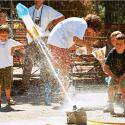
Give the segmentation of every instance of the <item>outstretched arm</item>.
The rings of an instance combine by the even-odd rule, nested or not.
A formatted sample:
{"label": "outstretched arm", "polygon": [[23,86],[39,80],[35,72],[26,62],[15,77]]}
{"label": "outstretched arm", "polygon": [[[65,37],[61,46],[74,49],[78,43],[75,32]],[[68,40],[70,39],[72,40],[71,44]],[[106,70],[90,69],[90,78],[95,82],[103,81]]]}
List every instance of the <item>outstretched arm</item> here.
{"label": "outstretched arm", "polygon": [[117,81],[115,82],[118,82],[118,77],[114,74],[113,74],[108,65],[104,64],[103,67],[104,72],[109,76],[110,76]]}
{"label": "outstretched arm", "polygon": [[48,25],[46,29],[46,30],[50,30],[51,31],[56,24],[65,19],[65,17],[63,16],[60,17],[51,21]]}
{"label": "outstretched arm", "polygon": [[11,48],[11,55],[13,55],[15,50],[17,50],[24,49],[24,45],[18,45],[20,46],[15,46]]}

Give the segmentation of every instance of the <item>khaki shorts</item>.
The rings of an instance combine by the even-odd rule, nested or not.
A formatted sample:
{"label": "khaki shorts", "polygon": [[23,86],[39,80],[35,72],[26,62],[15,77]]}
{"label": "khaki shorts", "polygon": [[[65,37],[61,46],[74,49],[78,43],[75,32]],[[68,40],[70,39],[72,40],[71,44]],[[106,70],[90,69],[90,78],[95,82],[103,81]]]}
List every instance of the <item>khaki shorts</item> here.
{"label": "khaki shorts", "polygon": [[2,68],[0,70],[0,85],[1,87],[6,89],[10,89],[13,82],[13,70],[11,66],[10,67]]}
{"label": "khaki shorts", "polygon": [[[112,77],[109,83],[109,86],[115,85],[115,81]],[[123,79],[120,83],[121,87],[125,88],[125,79]]]}
{"label": "khaki shorts", "polygon": [[57,47],[53,46],[50,46],[50,49],[52,57],[52,62],[56,69],[57,68],[58,69],[59,67],[59,69],[64,71],[65,72],[69,72],[71,64],[72,64],[72,62],[69,50],[67,49]]}

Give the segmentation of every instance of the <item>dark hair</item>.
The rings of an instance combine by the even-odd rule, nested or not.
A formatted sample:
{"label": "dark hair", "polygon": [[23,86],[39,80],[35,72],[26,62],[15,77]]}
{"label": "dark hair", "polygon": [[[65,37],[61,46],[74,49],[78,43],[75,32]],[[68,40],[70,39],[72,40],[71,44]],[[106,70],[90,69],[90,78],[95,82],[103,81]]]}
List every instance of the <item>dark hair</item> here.
{"label": "dark hair", "polygon": [[85,18],[85,19],[87,23],[88,27],[94,29],[96,31],[101,29],[102,27],[102,22],[100,17],[96,15],[92,14],[88,14]]}
{"label": "dark hair", "polygon": [[120,35],[119,33],[116,37],[117,40],[125,40],[125,36],[122,32]]}
{"label": "dark hair", "polygon": [[121,34],[121,32],[119,31],[115,31],[111,33],[110,37],[115,37],[119,34]]}
{"label": "dark hair", "polygon": [[6,17],[7,15],[8,14],[4,11],[0,9],[0,14],[3,13]]}
{"label": "dark hair", "polygon": [[5,31],[9,33],[10,29],[8,25],[6,24],[4,25],[0,25],[0,33],[1,31],[4,32]]}

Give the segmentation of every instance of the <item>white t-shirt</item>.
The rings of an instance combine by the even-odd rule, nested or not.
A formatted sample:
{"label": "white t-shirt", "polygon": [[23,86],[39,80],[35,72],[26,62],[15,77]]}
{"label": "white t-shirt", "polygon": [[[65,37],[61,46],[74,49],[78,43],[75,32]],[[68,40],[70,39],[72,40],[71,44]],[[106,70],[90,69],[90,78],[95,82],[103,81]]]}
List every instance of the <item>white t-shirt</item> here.
{"label": "white t-shirt", "polygon": [[[33,21],[35,22],[36,17],[39,17],[40,19],[40,25],[39,26],[43,36],[49,36],[50,32],[51,31],[46,30],[48,31],[45,31],[49,23],[55,19],[59,18],[63,16],[63,14],[62,14],[51,7],[46,5],[43,5],[43,7],[41,7],[37,10],[36,8],[35,10],[35,6],[30,7],[29,9],[29,13]],[[29,41],[30,43],[30,38]]]}
{"label": "white t-shirt", "polygon": [[5,42],[0,42],[0,68],[5,68],[6,67],[13,66],[13,56],[11,54],[11,48],[17,46],[22,45],[22,44],[12,39],[9,39]]}
{"label": "white t-shirt", "polygon": [[87,24],[85,20],[82,18],[75,17],[71,17],[71,18],[66,19],[60,22],[54,27],[49,36],[47,44],[53,45],[61,48],[70,48],[73,44],[73,37],[75,36],[81,39],[83,39],[84,34],[87,28]]}

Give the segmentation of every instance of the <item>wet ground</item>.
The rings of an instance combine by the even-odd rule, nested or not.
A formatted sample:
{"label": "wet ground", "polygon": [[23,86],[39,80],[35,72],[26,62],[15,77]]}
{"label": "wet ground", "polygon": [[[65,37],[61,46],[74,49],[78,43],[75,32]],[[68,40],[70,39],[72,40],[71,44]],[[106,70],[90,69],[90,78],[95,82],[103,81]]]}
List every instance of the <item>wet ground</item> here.
{"label": "wet ground", "polygon": [[76,90],[76,92],[75,94],[71,92],[70,93],[72,103],[67,103],[67,99],[65,102],[66,103],[59,105],[61,104],[55,103],[51,105],[53,106],[45,106],[42,101],[43,99],[41,98],[43,98],[40,93],[40,90],[38,85],[35,85],[31,86],[27,93],[26,93],[22,95],[18,95],[13,97],[15,100],[17,104],[8,109],[9,108],[4,106],[6,106],[6,101],[4,98],[4,104],[3,102],[2,107],[4,107],[2,112],[0,112],[0,125],[66,125],[66,112],[68,111],[72,111],[72,107],[75,103],[79,109],[79,107],[84,107],[89,111],[98,109],[102,109],[106,103],[107,98],[106,89],[107,89],[104,85],[96,86],[85,86],[80,90]]}

